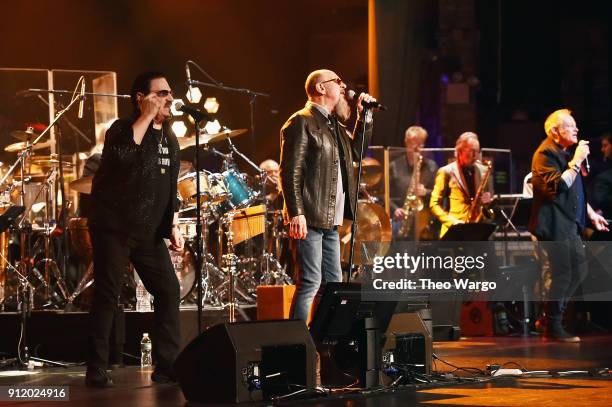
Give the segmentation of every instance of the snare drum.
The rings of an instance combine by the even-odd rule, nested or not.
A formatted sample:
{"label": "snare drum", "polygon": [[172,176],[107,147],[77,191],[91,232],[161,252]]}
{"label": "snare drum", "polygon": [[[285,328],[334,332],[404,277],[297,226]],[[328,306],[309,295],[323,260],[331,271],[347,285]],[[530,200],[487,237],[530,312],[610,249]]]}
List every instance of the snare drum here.
{"label": "snare drum", "polygon": [[233,169],[229,169],[222,173],[224,183],[228,191],[231,195],[230,200],[233,208],[238,209],[250,206],[256,197],[256,195],[247,183],[244,176],[240,173]]}

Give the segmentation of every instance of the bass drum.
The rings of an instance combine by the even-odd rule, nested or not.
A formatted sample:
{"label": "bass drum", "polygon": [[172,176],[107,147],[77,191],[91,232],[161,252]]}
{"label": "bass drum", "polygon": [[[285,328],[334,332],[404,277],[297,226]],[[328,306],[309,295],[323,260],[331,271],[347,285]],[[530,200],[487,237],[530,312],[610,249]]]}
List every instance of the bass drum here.
{"label": "bass drum", "polygon": [[170,257],[180,286],[180,296],[181,302],[186,301],[194,287],[196,278],[195,265],[195,256],[189,244],[185,244],[184,250],[180,252],[173,250],[169,250]]}

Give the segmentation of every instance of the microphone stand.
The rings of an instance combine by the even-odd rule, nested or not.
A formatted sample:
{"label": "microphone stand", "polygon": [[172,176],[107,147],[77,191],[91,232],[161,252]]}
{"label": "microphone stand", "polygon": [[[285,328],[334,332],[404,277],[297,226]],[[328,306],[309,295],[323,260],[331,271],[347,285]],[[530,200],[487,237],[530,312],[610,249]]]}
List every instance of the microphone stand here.
{"label": "microphone stand", "polygon": [[[188,86],[199,86],[208,87],[221,90],[238,93],[250,96],[249,106],[250,114],[250,122],[251,138],[253,143],[255,140],[255,133],[254,110],[256,99],[258,96],[264,97],[270,97],[270,94],[259,92],[253,91],[249,89],[243,88],[238,88],[227,86],[222,83],[218,82],[213,83],[194,80],[188,81]],[[201,69],[197,64],[193,64],[197,67],[201,70]],[[191,61],[187,61],[189,62],[194,63]]]}
{"label": "microphone stand", "polygon": [[350,242],[349,261],[348,259],[349,266],[347,278],[347,282],[350,282],[353,266],[354,248],[357,229],[358,213],[358,208],[359,192],[361,181],[362,168],[363,156],[365,148],[366,132],[366,118],[369,108],[364,107],[362,113],[363,120],[362,137],[358,166],[357,182],[355,192],[355,198],[353,208],[354,219],[351,226],[351,235]]}

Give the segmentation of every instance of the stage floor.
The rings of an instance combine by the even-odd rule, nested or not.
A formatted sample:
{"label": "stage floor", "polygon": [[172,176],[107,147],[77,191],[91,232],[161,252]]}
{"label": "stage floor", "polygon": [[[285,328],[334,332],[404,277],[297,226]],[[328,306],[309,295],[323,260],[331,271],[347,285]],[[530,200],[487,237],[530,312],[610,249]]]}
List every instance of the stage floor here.
{"label": "stage floor", "polygon": [[[579,375],[565,378],[503,378],[483,383],[466,383],[452,386],[416,390],[408,385],[391,392],[366,395],[354,394],[324,398],[316,400],[283,402],[278,405],[341,406],[424,406],[428,405],[445,406],[519,406],[532,405],[540,407],[551,406],[609,406],[612,392],[612,377],[600,378]],[[479,338],[465,339],[455,342],[439,342],[435,344],[434,350],[438,357],[456,366],[485,369],[486,364],[514,362],[529,370],[585,370],[612,366],[612,336],[595,336],[584,338],[581,344],[564,344],[543,342],[538,338]],[[84,368],[34,370],[34,374],[18,377],[0,376],[0,386],[25,385],[33,386],[54,385],[69,386],[70,402],[45,402],[39,405],[118,406],[161,406],[186,405],[181,390],[177,385],[152,385],[149,376],[151,371],[132,366],[112,371],[116,386],[110,389],[89,389],[84,386]],[[451,371],[455,369],[437,361],[437,371]],[[3,405],[24,405],[29,402],[0,402]]]}

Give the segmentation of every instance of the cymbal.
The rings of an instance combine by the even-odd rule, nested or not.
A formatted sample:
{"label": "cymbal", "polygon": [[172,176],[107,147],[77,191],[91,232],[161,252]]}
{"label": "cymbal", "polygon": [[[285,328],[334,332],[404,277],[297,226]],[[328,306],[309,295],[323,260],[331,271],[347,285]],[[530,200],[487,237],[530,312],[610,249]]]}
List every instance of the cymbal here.
{"label": "cymbal", "polygon": [[[35,173],[37,169],[43,169],[48,168],[57,167],[60,165],[60,161],[55,159],[49,159],[47,160],[40,160],[32,163],[30,167],[30,171]],[[73,166],[72,162],[62,161],[61,164],[64,168],[65,167],[69,168]]]}
{"label": "cymbal", "polygon": [[[237,129],[235,130],[226,130],[219,133],[211,134],[201,133],[199,137],[199,145],[213,143],[241,135],[247,132],[247,129]],[[186,137],[178,138],[179,144],[181,150],[195,145],[196,137],[192,136],[190,137]]]}
{"label": "cymbal", "polygon": [[87,194],[91,194],[93,176],[85,176],[69,183],[69,187],[73,190],[80,193]]}
{"label": "cymbal", "polygon": [[33,140],[39,135],[32,130],[34,129],[29,128],[29,129],[25,131],[21,130],[15,130],[10,133],[13,138],[21,141],[32,140]]}
{"label": "cymbal", "polygon": [[[50,160],[59,160],[59,155],[57,154],[50,154],[48,155],[33,155],[29,160],[33,163],[39,164],[38,163]],[[69,154],[66,154],[62,155],[62,160],[66,162],[66,161],[71,162],[73,155]]]}
{"label": "cymbal", "polygon": [[[27,143],[25,142],[18,142],[9,145],[4,148],[5,151],[10,152],[17,152],[23,150],[27,147]],[[37,145],[32,146],[32,150],[37,150],[47,148],[54,144],[53,143],[53,142],[49,140],[50,141],[40,142],[36,144]]]}
{"label": "cymbal", "polygon": [[[381,206],[360,199],[358,210],[357,232],[355,240],[354,261],[355,264],[371,264],[372,258],[366,259],[362,258],[362,243],[366,243],[367,251],[370,256],[384,256],[389,248],[392,237],[391,223],[389,217]],[[341,248],[342,261],[348,263],[350,248],[351,221],[345,220],[343,225],[339,229]]]}
{"label": "cymbal", "polygon": [[375,159],[371,157],[367,157],[363,159],[362,166],[362,174],[361,181],[366,184],[367,187],[372,187],[378,184],[382,178],[383,172],[382,165]]}
{"label": "cymbal", "polygon": [[243,134],[247,132],[247,129],[243,129],[229,130],[230,129],[214,134],[205,134],[208,138],[208,143],[213,143],[238,136]]}

